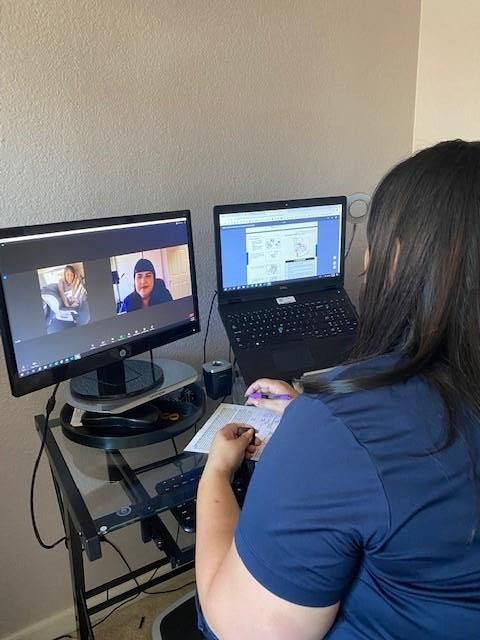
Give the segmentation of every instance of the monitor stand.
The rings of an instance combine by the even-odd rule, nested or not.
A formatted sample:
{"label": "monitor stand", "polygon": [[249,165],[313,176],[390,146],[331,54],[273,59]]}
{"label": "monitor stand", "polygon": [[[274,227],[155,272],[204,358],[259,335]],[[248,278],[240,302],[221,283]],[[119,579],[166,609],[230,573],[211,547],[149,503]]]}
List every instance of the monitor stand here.
{"label": "monitor stand", "polygon": [[84,400],[88,402],[99,403],[117,400],[124,403],[130,398],[144,394],[161,386],[164,380],[164,373],[162,368],[152,360],[136,360],[120,361],[97,369],[96,371],[73,378],[70,382],[71,395],[79,400]]}
{"label": "monitor stand", "polygon": [[204,414],[204,391],[196,384],[197,374],[191,366],[174,360],[156,359],[154,360],[129,360],[112,365],[72,380],[65,390],[66,405],[62,409],[60,416],[64,435],[81,444],[108,449],[126,448],[142,446],[174,437],[192,426]]}

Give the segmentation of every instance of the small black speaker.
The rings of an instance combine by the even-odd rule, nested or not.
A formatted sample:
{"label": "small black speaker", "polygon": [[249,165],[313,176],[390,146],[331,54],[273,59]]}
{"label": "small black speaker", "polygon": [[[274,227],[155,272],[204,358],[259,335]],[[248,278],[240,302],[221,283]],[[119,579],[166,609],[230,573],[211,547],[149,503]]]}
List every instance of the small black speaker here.
{"label": "small black speaker", "polygon": [[232,390],[232,365],[228,362],[220,360],[214,360],[203,364],[203,375],[207,396],[213,399],[217,399],[231,394]]}

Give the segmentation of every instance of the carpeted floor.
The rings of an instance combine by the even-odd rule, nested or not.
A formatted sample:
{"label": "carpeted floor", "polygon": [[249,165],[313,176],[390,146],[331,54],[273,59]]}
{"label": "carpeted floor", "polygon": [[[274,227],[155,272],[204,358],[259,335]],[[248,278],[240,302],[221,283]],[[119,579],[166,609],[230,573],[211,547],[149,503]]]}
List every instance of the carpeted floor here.
{"label": "carpeted floor", "polygon": [[[104,622],[94,628],[95,640],[150,640],[152,624],[158,614],[184,595],[194,589],[195,585],[190,584],[172,593],[145,596],[123,606],[114,613]],[[173,578],[163,585],[159,585],[151,590],[169,590],[194,581],[194,571],[192,570]]]}

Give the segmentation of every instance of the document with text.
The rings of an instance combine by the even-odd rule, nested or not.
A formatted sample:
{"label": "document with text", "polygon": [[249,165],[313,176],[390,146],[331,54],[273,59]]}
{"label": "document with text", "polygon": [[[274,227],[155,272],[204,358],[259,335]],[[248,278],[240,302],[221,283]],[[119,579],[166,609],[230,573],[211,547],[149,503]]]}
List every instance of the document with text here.
{"label": "document with text", "polygon": [[261,439],[262,443],[257,450],[252,458],[254,460],[258,460],[264,448],[280,422],[281,416],[269,410],[251,406],[228,404],[222,403],[216,410],[185,448],[185,451],[197,453],[208,453],[211,445],[216,434],[220,429],[228,423],[245,423],[253,427],[257,430],[257,436]]}

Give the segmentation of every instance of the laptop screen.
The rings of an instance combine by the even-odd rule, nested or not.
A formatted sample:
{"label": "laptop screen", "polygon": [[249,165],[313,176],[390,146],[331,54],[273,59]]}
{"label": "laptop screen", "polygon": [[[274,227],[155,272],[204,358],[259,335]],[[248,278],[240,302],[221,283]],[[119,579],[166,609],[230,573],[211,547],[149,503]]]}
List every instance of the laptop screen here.
{"label": "laptop screen", "polygon": [[218,214],[220,261],[223,291],[268,287],[274,285],[336,277],[340,276],[343,265],[341,258],[343,219],[342,203],[338,202],[286,208],[260,209],[247,211],[237,210]]}

